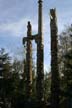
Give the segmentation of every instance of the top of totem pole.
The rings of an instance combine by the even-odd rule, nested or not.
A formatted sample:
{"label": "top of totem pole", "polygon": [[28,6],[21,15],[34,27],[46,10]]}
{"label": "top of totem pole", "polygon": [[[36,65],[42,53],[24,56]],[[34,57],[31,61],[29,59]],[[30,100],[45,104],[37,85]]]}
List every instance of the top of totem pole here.
{"label": "top of totem pole", "polygon": [[56,8],[52,8],[51,10],[50,8],[50,14],[51,12],[52,16],[55,16],[56,10]]}
{"label": "top of totem pole", "polygon": [[29,20],[28,23],[27,27],[28,31],[31,31],[31,25]]}
{"label": "top of totem pole", "polygon": [[38,3],[42,3],[43,1],[42,0],[38,0]]}
{"label": "top of totem pole", "polygon": [[28,23],[28,27],[32,26],[31,25],[29,20]]}
{"label": "top of totem pole", "polygon": [[55,19],[56,17],[56,8],[52,9],[50,9],[50,16],[51,20]]}

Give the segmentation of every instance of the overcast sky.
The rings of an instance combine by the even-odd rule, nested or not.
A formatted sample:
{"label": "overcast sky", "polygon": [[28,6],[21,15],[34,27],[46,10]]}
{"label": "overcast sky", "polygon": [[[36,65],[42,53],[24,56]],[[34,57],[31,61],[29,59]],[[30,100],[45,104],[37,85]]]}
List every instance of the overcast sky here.
{"label": "overcast sky", "polygon": [[[0,48],[3,47],[5,47],[10,53],[14,55],[14,54],[16,55],[20,50],[22,46],[22,39],[25,35],[26,37],[27,23],[29,21],[31,21],[32,26],[33,34],[37,33],[38,29],[38,5],[37,0],[0,0]],[[72,0],[43,0],[43,26],[44,42],[44,61],[45,67],[49,69],[50,67],[50,25],[49,14],[49,10],[52,8],[56,8],[57,13],[58,27],[59,33],[63,30],[64,26],[64,25],[68,25],[72,23]]]}

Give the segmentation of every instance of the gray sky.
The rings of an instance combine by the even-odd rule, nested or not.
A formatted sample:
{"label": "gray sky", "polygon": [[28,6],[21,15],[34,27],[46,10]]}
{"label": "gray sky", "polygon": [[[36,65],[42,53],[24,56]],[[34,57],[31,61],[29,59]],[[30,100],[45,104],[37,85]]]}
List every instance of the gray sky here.
{"label": "gray sky", "polygon": [[[12,55],[16,54],[15,55],[21,50],[22,44],[22,39],[25,35],[26,37],[27,26],[27,22],[30,21],[31,21],[32,26],[33,34],[37,33],[38,29],[38,5],[37,0],[0,0],[0,47],[5,47]],[[43,0],[43,26],[44,42],[44,60],[45,68],[50,68],[50,25],[49,14],[49,10],[52,8],[56,8],[57,12],[58,27],[59,33],[63,30],[64,26],[64,25],[68,25],[72,23],[72,11],[71,13],[72,7],[72,0]]]}

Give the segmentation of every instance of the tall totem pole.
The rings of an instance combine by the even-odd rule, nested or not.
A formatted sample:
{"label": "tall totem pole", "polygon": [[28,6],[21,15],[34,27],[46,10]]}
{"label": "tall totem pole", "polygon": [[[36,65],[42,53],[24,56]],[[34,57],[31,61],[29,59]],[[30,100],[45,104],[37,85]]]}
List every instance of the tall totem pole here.
{"label": "tall totem pole", "polygon": [[44,97],[44,93],[43,95],[44,91],[43,92],[44,86],[43,87],[44,82],[44,59],[43,61],[44,55],[44,48],[43,41],[42,26],[42,0],[39,0],[38,3],[39,4],[38,9],[38,33],[34,35],[31,34],[31,26],[30,22],[28,22],[28,26],[27,37],[24,37],[23,39],[23,43],[24,45],[26,41],[28,43],[26,44],[27,46],[26,63],[27,61],[26,66],[27,67],[26,70],[27,84],[26,88],[27,86],[27,93],[25,94],[29,95],[26,97],[30,97],[31,95],[31,89],[32,75],[32,52],[30,51],[32,51],[31,47],[32,49],[31,40],[35,40],[35,41],[37,45],[37,75],[36,86],[37,96],[37,100],[42,101]]}
{"label": "tall totem pole", "polygon": [[44,86],[43,87],[44,77],[44,63],[43,65],[44,61],[43,58],[44,60],[44,53],[43,49],[44,51],[43,39],[43,35],[42,30],[43,32],[42,27],[42,0],[39,0],[38,3],[39,4],[38,11],[38,35],[37,48],[37,82],[36,87],[37,93],[37,97],[40,101],[41,100],[44,98],[43,94],[44,96],[43,92]]}
{"label": "tall totem pole", "polygon": [[59,78],[58,65],[58,54],[57,56],[58,52],[58,39],[57,41],[58,35],[57,21],[56,14],[56,10],[55,9],[51,9],[50,12],[50,21],[51,35],[51,76],[52,74],[51,81],[51,108],[59,108],[59,90],[60,90],[59,86],[60,86],[59,82]]}

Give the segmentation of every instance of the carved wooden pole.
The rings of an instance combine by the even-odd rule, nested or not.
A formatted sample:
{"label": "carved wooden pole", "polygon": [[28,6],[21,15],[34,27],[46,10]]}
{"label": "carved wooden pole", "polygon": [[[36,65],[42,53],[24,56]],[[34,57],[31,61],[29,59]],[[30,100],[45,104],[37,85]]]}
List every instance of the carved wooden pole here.
{"label": "carved wooden pole", "polygon": [[59,82],[59,78],[58,65],[58,56],[57,58],[58,51],[58,47],[57,49],[58,43],[57,45],[58,41],[57,39],[58,35],[57,21],[56,14],[56,10],[55,9],[51,9],[50,12],[50,21],[51,35],[51,71],[52,75],[51,82],[51,108],[59,108],[59,84],[60,86]]}
{"label": "carved wooden pole", "polygon": [[[24,37],[23,39],[23,43],[24,45],[26,41],[26,48],[27,46],[26,52],[27,50],[26,57],[26,73],[25,71],[26,75],[26,98],[29,99],[31,98],[32,90],[32,44],[30,39],[29,38],[32,34],[31,35],[32,31],[32,30],[30,22],[28,22],[27,31],[27,37]],[[26,40],[25,41],[25,39],[26,39]]]}
{"label": "carved wooden pole", "polygon": [[[28,40],[27,43],[27,48],[26,61],[27,62],[26,67],[27,67],[26,69],[27,71],[26,70],[27,78],[27,90],[26,88],[27,93],[27,97],[30,98],[32,91],[32,45],[31,40]],[[28,30],[27,33],[27,37],[30,37],[32,33],[31,25],[29,21],[28,23],[28,27],[27,25]]]}
{"label": "carved wooden pole", "polygon": [[43,65],[44,61],[43,58],[44,60],[44,53],[43,48],[44,50],[43,40],[42,27],[42,0],[39,0],[38,2],[39,6],[38,11],[38,34],[37,47],[37,81],[36,85],[37,97],[38,100],[42,101],[43,97],[44,99],[44,95],[43,92],[44,94],[43,88],[44,90],[44,85],[43,87],[44,83],[43,85],[44,81],[44,63]]}

